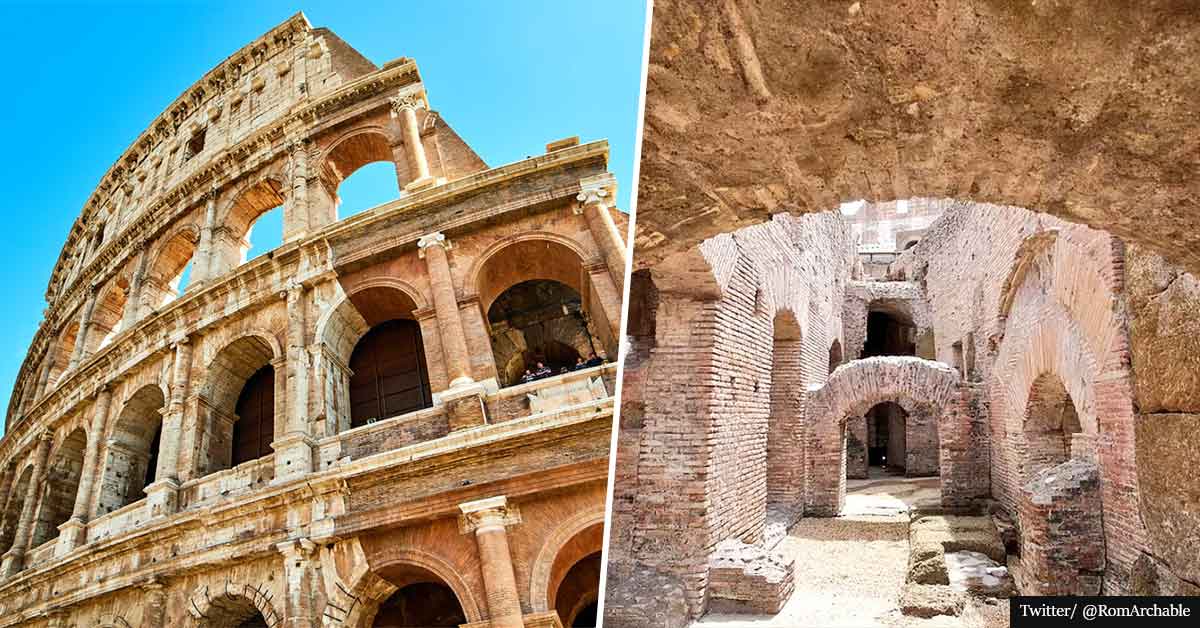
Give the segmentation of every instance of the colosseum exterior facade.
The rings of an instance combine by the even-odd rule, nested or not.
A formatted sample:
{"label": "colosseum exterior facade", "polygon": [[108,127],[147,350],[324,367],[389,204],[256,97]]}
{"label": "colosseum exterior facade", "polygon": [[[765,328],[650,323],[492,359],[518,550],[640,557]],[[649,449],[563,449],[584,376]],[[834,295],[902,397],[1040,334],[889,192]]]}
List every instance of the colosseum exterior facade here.
{"label": "colosseum exterior facade", "polygon": [[[185,92],[124,152],[101,181],[73,227],[47,289],[48,308],[17,379],[0,448],[0,626],[286,626],[459,625],[503,627],[567,625],[596,601],[615,370],[612,364],[575,369],[570,357],[615,356],[625,251],[604,142],[563,141],[522,162],[490,169],[432,109],[414,61],[402,57],[378,68],[328,30],[312,27],[300,13],[232,55]],[[395,163],[397,199],[339,221],[337,186],[361,165]],[[244,262],[251,227],[263,213],[282,205],[282,246]],[[535,359],[549,362],[560,375],[524,382],[520,375]],[[187,288],[177,290],[185,267],[191,269]]]}

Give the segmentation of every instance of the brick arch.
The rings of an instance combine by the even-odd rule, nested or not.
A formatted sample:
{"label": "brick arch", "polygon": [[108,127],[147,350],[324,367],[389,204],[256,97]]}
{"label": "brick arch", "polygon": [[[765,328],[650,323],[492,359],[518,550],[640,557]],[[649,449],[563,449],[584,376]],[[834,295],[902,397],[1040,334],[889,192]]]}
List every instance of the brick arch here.
{"label": "brick arch", "polygon": [[813,416],[815,421],[844,423],[847,417],[864,413],[872,407],[886,401],[896,402],[907,410],[918,405],[926,404],[944,408],[952,402],[959,377],[958,372],[946,364],[909,356],[883,356],[856,360],[836,368],[824,385],[810,392],[810,404],[821,413]]}
{"label": "brick arch", "polygon": [[890,401],[898,404],[911,416],[916,412],[929,412],[937,416],[940,467],[942,471],[943,502],[949,498],[948,489],[964,482],[962,476],[980,472],[976,464],[963,464],[948,450],[948,443],[962,442],[964,426],[950,423],[949,413],[959,394],[960,382],[958,372],[946,364],[909,356],[879,356],[851,361],[836,368],[824,384],[808,388],[807,413],[816,437],[806,465],[809,480],[805,500],[805,512],[821,516],[837,516],[844,502],[846,474],[845,430],[848,417],[862,415],[877,404]]}
{"label": "brick arch", "polygon": [[551,610],[553,603],[549,598],[552,582],[553,568],[557,558],[570,541],[592,526],[603,525],[605,510],[603,506],[579,512],[559,523],[546,537],[531,564],[530,573],[530,592],[529,601],[535,613]]}
{"label": "brick arch", "polygon": [[[375,575],[389,568],[410,567],[425,571],[437,577],[454,592],[469,622],[479,622],[485,620],[480,606],[466,580],[454,567],[451,563],[435,553],[415,548],[395,549],[389,548],[385,551],[366,554],[370,570]],[[370,617],[365,617],[366,623],[359,621],[362,628],[368,628]],[[364,581],[365,574],[354,585]],[[386,600],[386,595],[376,605]]]}

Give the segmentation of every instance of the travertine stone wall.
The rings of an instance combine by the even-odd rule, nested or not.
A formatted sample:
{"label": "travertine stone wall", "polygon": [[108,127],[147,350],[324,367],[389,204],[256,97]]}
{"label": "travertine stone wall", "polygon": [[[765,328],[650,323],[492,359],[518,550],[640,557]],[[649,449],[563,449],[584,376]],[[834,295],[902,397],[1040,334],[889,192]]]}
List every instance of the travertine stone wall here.
{"label": "travertine stone wall", "polygon": [[[573,567],[600,551],[615,375],[611,364],[501,390],[489,337],[488,305],[510,287],[527,280],[558,280],[578,297],[605,355],[616,356],[625,217],[610,204],[617,183],[607,171],[607,143],[556,143],[544,154],[490,170],[431,108],[414,61],[401,58],[378,68],[333,35],[297,15],[237,53],[187,91],[107,173],[71,234],[48,290],[49,309],[18,378],[0,451],[0,625],[53,625],[236,626],[258,614],[268,625],[369,627],[376,610],[414,575],[447,585],[469,622],[555,625],[556,592]],[[416,323],[422,407],[352,428],[350,381],[355,348],[372,328],[395,318]],[[343,180],[366,163],[383,160],[397,167],[397,199],[339,222],[336,191]],[[247,381],[263,368],[274,372],[265,385],[275,404],[265,408],[257,458],[233,464],[234,436]],[[507,502],[506,544],[481,545],[466,530],[464,503]],[[253,260],[241,260],[252,223],[277,204],[284,210],[283,246]],[[576,603],[598,593],[594,583],[571,580]],[[479,576],[486,572],[511,585],[498,597]],[[175,281],[190,260],[194,273],[186,288]]]}

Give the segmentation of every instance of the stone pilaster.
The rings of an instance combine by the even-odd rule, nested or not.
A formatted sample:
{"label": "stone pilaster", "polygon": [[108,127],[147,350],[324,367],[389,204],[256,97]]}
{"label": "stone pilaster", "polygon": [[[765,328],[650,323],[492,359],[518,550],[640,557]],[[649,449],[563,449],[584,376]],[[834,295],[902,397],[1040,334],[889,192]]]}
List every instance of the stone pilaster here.
{"label": "stone pilaster", "polygon": [[166,616],[167,598],[165,585],[155,579],[142,585],[143,597],[143,628],[166,628]]}
{"label": "stone pilaster", "polygon": [[126,330],[131,329],[142,317],[141,302],[141,292],[149,259],[146,245],[142,243],[137,246],[137,255],[134,265],[134,270],[131,278],[129,291],[121,322],[121,329]]}
{"label": "stone pilaster", "polygon": [[64,555],[86,542],[86,527],[91,515],[91,505],[96,482],[102,472],[99,452],[101,440],[111,407],[111,391],[106,384],[99,391],[93,405],[82,472],[71,517],[59,527],[60,532],[55,551],[56,555]]}
{"label": "stone pilaster", "polygon": [[598,262],[584,264],[584,271],[587,275],[591,287],[590,296],[591,306],[589,310],[593,317],[601,319],[593,321],[611,359],[615,360],[619,344],[621,305],[621,293],[612,280],[612,276],[605,264]]}
{"label": "stone pilaster", "polygon": [[56,347],[54,343],[51,343],[47,349],[41,365],[41,369],[39,373],[35,395],[34,400],[41,400],[46,392],[49,376],[56,357]]}
{"label": "stone pilaster", "polygon": [[307,538],[288,540],[275,546],[283,556],[284,596],[284,607],[282,628],[318,628],[322,623],[317,609],[322,605],[321,585],[319,572],[320,564],[317,554],[317,546]]}
{"label": "stone pilaster", "polygon": [[615,181],[611,174],[605,174],[581,180],[581,191],[577,198],[578,203],[574,212],[584,215],[591,233],[605,261],[611,278],[617,289],[617,294],[622,294],[627,257],[627,248],[610,212],[610,208]]}
{"label": "stone pilaster", "polygon": [[191,285],[198,285],[209,280],[213,276],[212,269],[213,247],[214,230],[216,225],[216,202],[218,194],[216,189],[212,188],[205,193],[205,217],[201,230],[190,281]]}
{"label": "stone pilaster", "polygon": [[427,108],[423,93],[401,95],[390,99],[392,116],[400,119],[404,143],[406,147],[410,169],[414,179],[405,186],[406,191],[422,190],[436,182],[431,175],[425,150],[422,142],[416,113],[418,109],[423,109]]}
{"label": "stone pilaster", "polygon": [[521,605],[514,574],[507,536],[507,527],[520,523],[520,515],[515,506],[508,505],[504,495],[461,504],[460,530],[465,534],[474,532],[478,547],[481,573],[483,578],[491,623],[491,628],[523,628]]}
{"label": "stone pilaster", "polygon": [[180,466],[181,446],[183,442],[185,405],[188,391],[193,349],[189,338],[184,337],[173,345],[174,359],[171,374],[170,398],[164,411],[160,442],[158,467],[155,475],[156,481],[144,488],[152,516],[163,516],[173,514],[177,508],[177,495],[181,478]]}
{"label": "stone pilaster", "polygon": [[0,572],[5,578],[20,572],[23,567],[25,554],[32,534],[34,512],[38,502],[39,490],[43,483],[48,455],[53,437],[53,433],[47,430],[41,434],[34,454],[34,463],[31,479],[28,486],[18,524],[11,547],[3,556]]}
{"label": "stone pilaster", "polygon": [[90,329],[92,325],[91,321],[97,297],[98,286],[91,286],[88,293],[88,297],[83,308],[75,343],[74,350],[67,368],[68,371],[74,370],[80,362],[87,358],[86,345]]}
{"label": "stone pilaster", "polygon": [[272,447],[275,451],[275,483],[287,481],[312,471],[315,443],[307,431],[309,357],[306,347],[306,307],[309,292],[303,284],[293,282],[282,295],[286,298],[288,315],[286,358],[281,370],[284,381],[285,416],[280,429],[276,431]]}

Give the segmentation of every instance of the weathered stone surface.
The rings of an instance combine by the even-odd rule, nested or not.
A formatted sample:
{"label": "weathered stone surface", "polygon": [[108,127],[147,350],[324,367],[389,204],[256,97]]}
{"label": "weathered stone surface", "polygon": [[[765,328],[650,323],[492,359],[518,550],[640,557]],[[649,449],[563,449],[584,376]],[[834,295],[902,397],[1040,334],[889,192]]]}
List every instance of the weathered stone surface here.
{"label": "weathered stone surface", "polygon": [[1192,367],[1200,350],[1200,292],[1200,282],[1192,275],[1168,263],[1159,255],[1139,244],[1130,244],[1126,250],[1126,263],[1129,316],[1129,329],[1133,367],[1137,374],[1135,390],[1141,414],[1168,413],[1200,413],[1200,369]]}
{"label": "weathered stone surface", "polygon": [[847,3],[693,2],[657,3],[653,20],[641,173],[636,264],[644,268],[716,234],[759,222],[775,212],[828,211],[844,201],[947,197],[1021,206],[1092,225],[1164,253],[1172,263],[1200,272],[1200,210],[1190,185],[1200,167],[1200,137],[1195,132],[1197,68],[1181,66],[1176,60],[1200,56],[1200,12],[1167,0],[1129,4],[969,2],[942,4],[914,2],[861,3],[857,14],[846,12]]}
{"label": "weathered stone surface", "polygon": [[943,615],[957,616],[962,612],[966,599],[966,592],[955,589],[948,585],[936,585],[914,584],[910,583],[905,585],[899,602],[901,611],[904,615],[927,618]]}
{"label": "weathered stone surface", "polygon": [[1200,432],[1200,414],[1145,414],[1140,416],[1137,428],[1137,450],[1138,474],[1142,511],[1154,555],[1171,568],[1176,577],[1195,583],[1200,582],[1200,534],[1200,482],[1195,480],[1200,474],[1200,463],[1195,456],[1197,437]]}

